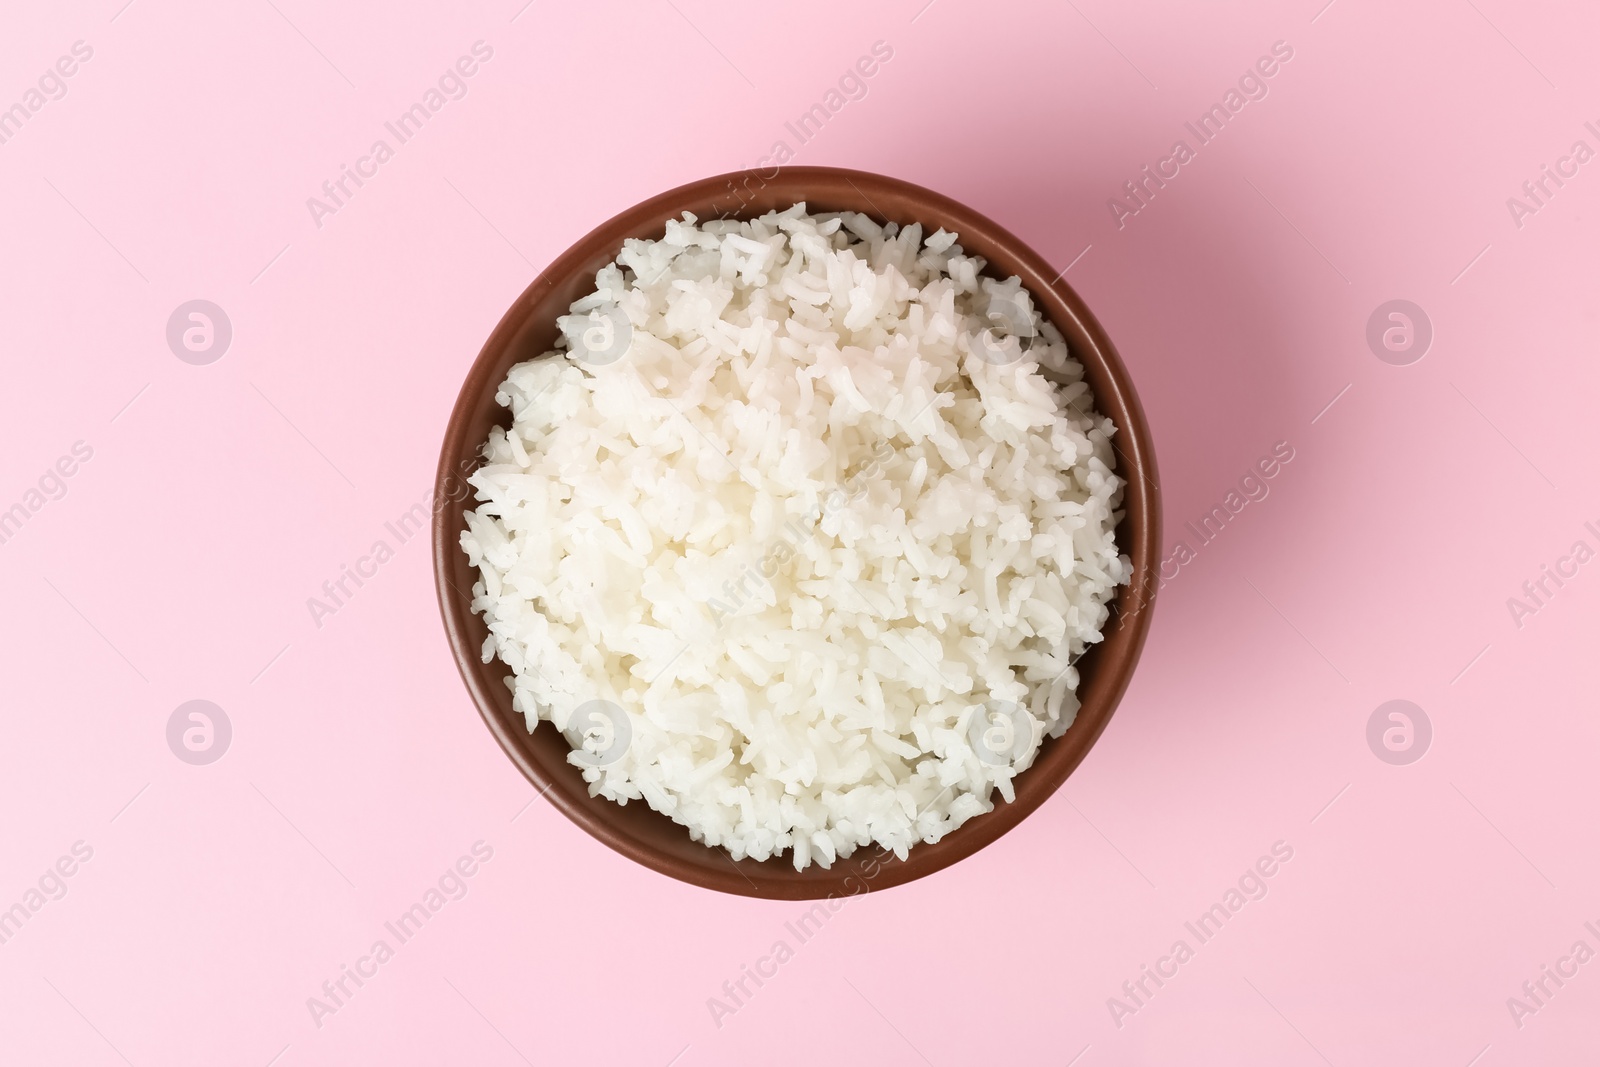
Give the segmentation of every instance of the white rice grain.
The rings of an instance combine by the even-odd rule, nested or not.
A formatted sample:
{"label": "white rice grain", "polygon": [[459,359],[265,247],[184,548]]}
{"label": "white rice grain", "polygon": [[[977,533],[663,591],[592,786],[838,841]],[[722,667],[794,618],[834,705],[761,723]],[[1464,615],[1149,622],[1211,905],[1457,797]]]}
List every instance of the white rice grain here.
{"label": "white rice grain", "polygon": [[461,545],[480,574],[472,603],[490,627],[483,654],[510,666],[514,703],[532,731],[544,720],[565,731],[592,794],[621,803],[640,799],[735,858],[788,854],[796,868],[833,862],[872,842],[901,856],[1014,798],[1014,779],[1077,714],[1075,658],[1101,639],[1110,600],[1131,572],[1113,537],[1122,491],[1110,442],[1115,427],[1094,411],[1081,366],[1017,279],[992,280],[949,232],[879,224],[858,213],[809,215],[803,204],[747,222],[671,220],[658,240],[630,240],[562,320],[557,350],[513,368],[497,393],[513,424],[488,436]]}

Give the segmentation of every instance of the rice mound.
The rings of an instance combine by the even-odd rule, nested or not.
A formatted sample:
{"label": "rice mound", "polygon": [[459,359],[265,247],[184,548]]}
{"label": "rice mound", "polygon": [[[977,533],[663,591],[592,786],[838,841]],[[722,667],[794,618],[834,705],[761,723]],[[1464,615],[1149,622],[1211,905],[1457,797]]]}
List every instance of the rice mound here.
{"label": "rice mound", "polygon": [[1113,540],[1124,483],[1113,473],[1112,422],[1095,413],[1082,368],[1016,278],[998,282],[946,232],[878,224],[858,213],[807,214],[804,203],[748,221],[671,220],[658,240],[631,240],[563,318],[556,350],[513,367],[496,396],[514,422],[490,432],[460,544],[480,573],[472,601],[491,631],[481,654],[508,664],[514,705],[532,731],[545,719],[565,734],[592,794],[621,803],[642,799],[708,845],[761,861],[789,850],[795,869],[831,861],[873,841],[901,857],[1014,796],[1013,779],[1031,764],[1044,737],[1062,735],[1078,712],[1076,658],[1101,638],[1110,600],[1132,571]]}

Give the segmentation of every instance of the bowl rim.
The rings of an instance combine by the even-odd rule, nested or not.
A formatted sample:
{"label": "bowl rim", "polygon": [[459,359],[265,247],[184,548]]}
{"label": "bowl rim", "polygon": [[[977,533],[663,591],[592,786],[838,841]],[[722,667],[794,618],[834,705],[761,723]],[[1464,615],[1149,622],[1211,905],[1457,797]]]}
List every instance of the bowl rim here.
{"label": "bowl rim", "polygon": [[[736,895],[787,900],[834,898],[879,891],[921,878],[967,858],[1007,833],[1054,794],[1093,747],[1124,695],[1147,638],[1158,581],[1160,493],[1148,424],[1125,365],[1089,307],[1044,258],[999,224],[945,195],[886,175],[835,167],[789,166],[725,173],[689,182],[642,201],[592,229],[542,270],[501,317],[469,369],[447,422],[436,471],[431,526],[435,588],[447,641],[479,715],[511,762],[561,812],[593,837],[645,867],[690,884]],[[550,333],[570,298],[552,310],[540,306],[564,293],[593,291],[593,272],[621,249],[624,239],[661,233],[666,220],[691,210],[699,217],[750,217],[803,200],[811,211],[860,210],[880,221],[937,221],[956,231],[963,248],[1002,268],[985,273],[1020,277],[1045,316],[1067,337],[1072,355],[1083,365],[1098,414],[1112,418],[1118,475],[1124,478],[1123,518],[1116,529],[1119,549],[1133,562],[1130,583],[1118,590],[1102,640],[1079,658],[1081,707],[1073,724],[1060,738],[1046,740],[1031,766],[1016,778],[1016,799],[966,823],[937,842],[913,845],[904,861],[876,845],[863,846],[825,870],[815,863],[798,873],[785,853],[764,861],[734,860],[722,849],[692,841],[686,828],[638,801],[625,806],[589,794],[578,769],[557,757],[557,730],[529,732],[503,681],[511,672],[497,657],[484,664],[480,656],[488,626],[468,606],[475,573],[458,544],[470,495],[463,476],[474,467],[485,435],[472,429],[500,409],[492,398],[511,365],[538,353],[526,344],[530,332]],[[694,847],[692,851],[648,839],[665,837],[656,819]],[[894,204],[886,216],[874,200]]]}

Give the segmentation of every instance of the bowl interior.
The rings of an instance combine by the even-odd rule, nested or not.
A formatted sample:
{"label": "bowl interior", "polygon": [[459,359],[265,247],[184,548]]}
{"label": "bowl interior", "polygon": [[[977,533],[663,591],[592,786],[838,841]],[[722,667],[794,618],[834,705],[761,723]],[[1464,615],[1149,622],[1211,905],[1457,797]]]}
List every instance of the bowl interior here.
{"label": "bowl interior", "polygon": [[[893,178],[836,168],[790,167],[778,172],[744,172],[705,179],[655,197],[599,226],[550,265],[507,311],[471,368],[450,419],[439,465],[433,516],[434,563],[443,622],[463,678],[493,736],[528,779],[574,822],[614,849],[660,872],[700,886],[737,894],[783,899],[841,896],[903,884],[961,860],[1002,835],[1046,799],[1077,766],[1104,728],[1127,685],[1147,633],[1156,575],[1160,520],[1155,470],[1147,426],[1123,365],[1094,317],[1051,266],[1001,227],[947,197]],[[476,574],[458,545],[464,510],[473,504],[463,478],[479,463],[478,451],[493,425],[510,426],[510,413],[493,400],[497,387],[513,365],[551,350],[558,334],[554,320],[576,299],[593,291],[595,273],[615,257],[625,239],[659,236],[668,220],[688,210],[700,218],[751,217],[801,201],[812,211],[856,210],[878,219],[955,231],[964,249],[989,261],[987,272],[1001,278],[1018,275],[1084,367],[1097,410],[1115,423],[1118,472],[1127,482],[1117,544],[1133,561],[1133,581],[1120,590],[1102,641],[1079,660],[1081,710],[1063,737],[1046,741],[1031,767],[1016,778],[1016,800],[969,822],[937,843],[916,845],[903,861],[871,845],[825,869],[815,863],[798,873],[787,858],[734,861],[725,851],[692,841],[687,830],[639,801],[624,806],[589,796],[580,771],[565,760],[571,747],[553,727],[529,734],[504,682],[511,672],[498,660],[480,661],[488,626],[468,609]]]}

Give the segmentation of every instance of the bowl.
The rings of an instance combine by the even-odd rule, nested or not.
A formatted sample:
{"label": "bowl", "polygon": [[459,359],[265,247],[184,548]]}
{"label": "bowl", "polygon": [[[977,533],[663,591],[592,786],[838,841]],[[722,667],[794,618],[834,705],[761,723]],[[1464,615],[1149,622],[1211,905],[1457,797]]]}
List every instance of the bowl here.
{"label": "bowl", "polygon": [[[448,642],[477,709],[501,748],[534,787],[566,816],[606,845],[653,870],[695,885],[732,894],[791,900],[842,897],[896,886],[930,874],[970,856],[1006,833],[1042,804],[1077,767],[1102,732],[1126,689],[1147,635],[1157,578],[1160,525],[1156,471],[1148,427],[1125,368],[1099,323],[1054,267],[1002,227],[950,198],[894,178],[848,169],[802,166],[718,175],[652,197],[595,228],[547,267],[502,316],[468,373],[449,420],[438,466],[432,534],[437,592]],[[505,683],[511,671],[497,659],[481,662],[488,625],[468,607],[476,572],[459,546],[464,510],[472,502],[462,477],[473,469],[492,425],[510,426],[510,415],[493,397],[512,365],[550,351],[557,337],[556,319],[577,298],[593,291],[595,273],[618,254],[625,239],[660,236],[666,222],[689,210],[699,218],[748,218],[801,201],[812,211],[854,210],[887,221],[955,231],[963,248],[988,260],[987,273],[1003,278],[1017,274],[1083,366],[1099,412],[1114,421],[1118,474],[1125,478],[1124,516],[1116,531],[1119,546],[1132,560],[1132,581],[1120,589],[1102,640],[1079,659],[1079,714],[1063,736],[1045,741],[1033,765],[1015,779],[1016,799],[969,821],[937,842],[913,845],[904,861],[871,843],[826,869],[815,863],[797,872],[785,853],[765,861],[732,859],[726,851],[695,842],[686,829],[638,800],[623,806],[588,793],[579,768],[567,762],[570,746],[559,731],[544,728],[530,735]]]}

